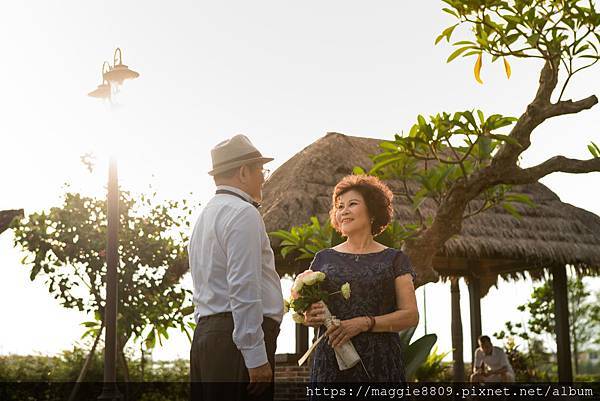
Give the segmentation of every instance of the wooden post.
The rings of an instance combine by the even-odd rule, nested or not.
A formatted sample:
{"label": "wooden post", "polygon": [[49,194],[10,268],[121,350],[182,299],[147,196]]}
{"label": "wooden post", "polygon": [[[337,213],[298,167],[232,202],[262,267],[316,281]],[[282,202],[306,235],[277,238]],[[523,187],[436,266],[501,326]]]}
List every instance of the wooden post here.
{"label": "wooden post", "polygon": [[308,327],[302,324],[296,324],[296,330],[295,334],[296,344],[296,353],[299,359],[308,349]]}
{"label": "wooden post", "polygon": [[557,345],[558,378],[559,382],[573,382],[573,377],[571,359],[569,328],[569,321],[568,298],[566,270],[564,266],[557,265],[552,267],[555,316],[555,329]]}
{"label": "wooden post", "polygon": [[471,275],[469,279],[468,289],[469,287],[470,310],[470,320],[472,356],[478,347],[478,338],[482,333],[481,315],[480,298],[480,283],[478,278],[473,275]]}
{"label": "wooden post", "polygon": [[465,378],[463,352],[463,340],[462,321],[460,305],[460,294],[459,283],[460,277],[451,277],[450,280],[451,302],[451,330],[453,354],[453,382],[465,382]]}

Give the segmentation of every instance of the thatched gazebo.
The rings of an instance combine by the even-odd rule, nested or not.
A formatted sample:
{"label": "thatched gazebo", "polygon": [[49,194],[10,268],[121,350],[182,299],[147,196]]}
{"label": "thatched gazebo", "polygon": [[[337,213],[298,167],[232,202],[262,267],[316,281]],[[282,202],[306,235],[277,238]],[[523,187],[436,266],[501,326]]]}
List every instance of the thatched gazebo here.
{"label": "thatched gazebo", "polygon": [[[572,381],[569,339],[566,276],[566,265],[571,265],[581,274],[597,274],[600,270],[600,218],[594,214],[560,201],[557,195],[540,183],[512,188],[517,192],[529,195],[536,206],[516,205],[521,216],[519,220],[500,207],[495,207],[465,220],[460,235],[449,240],[433,260],[433,268],[444,278],[452,277],[453,321],[460,321],[460,314],[456,278],[465,277],[469,286],[471,325],[471,341],[473,350],[477,347],[476,340],[481,333],[480,300],[497,281],[499,276],[516,279],[526,277],[526,273],[535,278],[543,276],[545,272],[552,272],[555,292],[557,343],[560,381]],[[378,145],[382,140],[348,136],[337,133],[329,133],[298,153],[279,167],[264,186],[261,212],[268,231],[285,229],[308,222],[311,216],[317,216],[321,222],[327,218],[331,203],[331,195],[334,185],[344,176],[352,173],[354,165],[369,169],[372,165],[369,156],[378,153]],[[411,222],[415,218],[412,209],[401,196],[396,196],[394,202],[395,218],[402,222]],[[298,272],[307,266],[282,259],[277,251],[278,241],[273,241],[279,274]],[[307,348],[307,330],[298,325],[297,334],[297,354]],[[454,356],[462,361],[462,336],[456,323],[453,327],[453,345],[461,351]],[[400,182],[388,181],[393,193],[401,193]],[[434,211],[433,205],[425,202],[425,213]],[[478,201],[473,201],[476,210]]]}
{"label": "thatched gazebo", "polygon": [[9,227],[13,220],[17,217],[23,217],[24,213],[23,209],[18,209],[20,210],[4,210],[0,211],[0,234],[9,228]]}

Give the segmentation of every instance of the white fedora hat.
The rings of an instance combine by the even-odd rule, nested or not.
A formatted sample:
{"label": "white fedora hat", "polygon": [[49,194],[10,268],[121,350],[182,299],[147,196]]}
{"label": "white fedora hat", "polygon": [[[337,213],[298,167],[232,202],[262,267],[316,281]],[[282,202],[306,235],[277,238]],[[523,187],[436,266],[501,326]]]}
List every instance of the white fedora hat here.
{"label": "white fedora hat", "polygon": [[246,164],[259,163],[266,163],[274,160],[273,158],[263,157],[261,153],[254,146],[246,136],[242,135],[237,135],[229,139],[221,142],[212,149],[211,153],[213,169],[207,173],[213,176],[232,169]]}

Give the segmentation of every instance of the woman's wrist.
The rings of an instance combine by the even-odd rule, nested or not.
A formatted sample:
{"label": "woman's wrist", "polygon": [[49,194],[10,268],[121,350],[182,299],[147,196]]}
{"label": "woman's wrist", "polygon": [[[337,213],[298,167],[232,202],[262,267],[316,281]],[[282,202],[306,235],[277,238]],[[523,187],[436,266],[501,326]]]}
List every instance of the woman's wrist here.
{"label": "woman's wrist", "polygon": [[365,316],[365,321],[366,325],[363,331],[366,332],[370,332],[372,331],[374,327],[376,322],[374,317],[370,316]]}
{"label": "woman's wrist", "polygon": [[368,316],[363,316],[363,320],[364,324],[362,328],[362,332],[368,332],[370,325],[370,320]]}

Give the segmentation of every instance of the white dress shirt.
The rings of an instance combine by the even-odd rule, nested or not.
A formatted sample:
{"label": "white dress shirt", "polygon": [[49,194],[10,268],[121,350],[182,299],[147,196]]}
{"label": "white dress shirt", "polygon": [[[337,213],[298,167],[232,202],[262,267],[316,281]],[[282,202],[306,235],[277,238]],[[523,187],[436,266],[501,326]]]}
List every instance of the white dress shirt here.
{"label": "white dress shirt", "polygon": [[[194,287],[193,300],[195,307],[194,317],[197,322],[202,317],[224,312],[232,312],[234,322],[233,341],[242,354],[247,368],[252,368],[267,364],[267,359],[262,328],[263,316],[269,317],[281,323],[283,312],[283,299],[280,278],[275,269],[274,257],[262,218],[256,208],[250,203],[230,194],[217,194],[207,203],[194,227],[188,248],[191,273]],[[250,201],[251,197],[240,189],[228,186],[220,186],[216,188],[235,192]]]}
{"label": "white dress shirt", "polygon": [[504,350],[496,346],[493,346],[491,355],[487,355],[481,348],[477,348],[475,352],[474,358],[473,371],[481,367],[483,362],[490,370],[497,370],[503,367],[506,367],[508,372],[514,376],[514,372],[512,367],[510,363]]}

